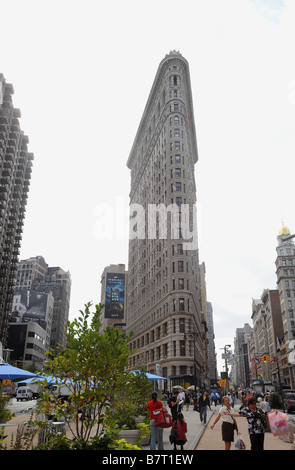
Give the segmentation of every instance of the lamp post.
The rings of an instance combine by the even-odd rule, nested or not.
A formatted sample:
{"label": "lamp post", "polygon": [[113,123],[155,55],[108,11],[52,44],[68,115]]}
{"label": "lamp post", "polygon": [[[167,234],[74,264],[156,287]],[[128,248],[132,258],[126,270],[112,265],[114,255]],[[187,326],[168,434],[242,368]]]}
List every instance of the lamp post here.
{"label": "lamp post", "polygon": [[226,379],[226,385],[225,390],[226,388],[226,394],[228,391],[228,370],[227,353],[228,352],[227,349],[228,347],[232,347],[231,346],[230,344],[226,345],[225,344],[224,348],[219,348],[224,350],[225,369]]}

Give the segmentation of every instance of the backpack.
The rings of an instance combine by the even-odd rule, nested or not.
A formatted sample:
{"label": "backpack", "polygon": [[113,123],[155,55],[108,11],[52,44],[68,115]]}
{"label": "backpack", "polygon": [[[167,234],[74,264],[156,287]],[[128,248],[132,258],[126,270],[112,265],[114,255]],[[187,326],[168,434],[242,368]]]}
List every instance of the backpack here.
{"label": "backpack", "polygon": [[173,428],[170,434],[169,439],[170,443],[172,444],[177,441],[178,434],[176,426],[175,428]]}

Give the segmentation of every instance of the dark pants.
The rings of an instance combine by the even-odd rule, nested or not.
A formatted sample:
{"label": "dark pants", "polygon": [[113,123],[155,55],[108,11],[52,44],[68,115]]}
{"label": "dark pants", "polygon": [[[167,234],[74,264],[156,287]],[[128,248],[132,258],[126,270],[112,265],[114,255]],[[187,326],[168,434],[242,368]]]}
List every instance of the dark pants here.
{"label": "dark pants", "polygon": [[251,450],[257,450],[259,451],[264,450],[264,433],[261,433],[257,434],[250,434],[251,448]]}

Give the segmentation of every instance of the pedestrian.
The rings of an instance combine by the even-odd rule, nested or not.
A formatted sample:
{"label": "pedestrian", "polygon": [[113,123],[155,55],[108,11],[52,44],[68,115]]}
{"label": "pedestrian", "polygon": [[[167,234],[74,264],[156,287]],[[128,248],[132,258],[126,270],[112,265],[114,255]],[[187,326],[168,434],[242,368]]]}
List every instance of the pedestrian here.
{"label": "pedestrian", "polygon": [[231,393],[233,392],[229,393],[230,399],[230,404],[233,409],[234,407],[235,401],[235,397],[233,393]]}
{"label": "pedestrian", "polygon": [[181,389],[178,396],[179,400],[178,408],[178,412],[182,412],[183,407],[185,400],[185,393],[183,389]]}
{"label": "pedestrian", "polygon": [[159,409],[163,406],[161,401],[159,399],[158,401],[158,396],[156,392],[152,393],[151,401],[148,402],[147,407],[150,420],[150,428],[151,432],[150,443],[150,450],[156,450],[156,442],[158,439],[158,450],[164,450],[163,443],[163,428],[154,425],[155,421],[154,415],[154,411]]}
{"label": "pedestrian", "polygon": [[187,389],[185,392],[185,397],[186,411],[189,411],[190,400],[191,398],[189,393]]}
{"label": "pedestrian", "polygon": [[220,396],[218,392],[215,393],[216,401],[215,405],[216,407],[218,403],[219,405]]}
{"label": "pedestrian", "polygon": [[261,408],[263,411],[267,413],[270,412],[270,408],[269,404],[265,399],[264,397],[258,397],[257,400],[257,406]]}
{"label": "pedestrian", "polygon": [[172,397],[171,397],[169,405],[170,405],[171,411],[172,420],[175,421],[177,420],[177,417],[179,400],[178,396],[179,392],[178,390],[175,390]]}
{"label": "pedestrian", "polygon": [[224,396],[222,399],[223,406],[221,407],[215,420],[211,427],[212,431],[214,427],[221,417],[222,421],[222,439],[225,443],[225,450],[231,450],[231,444],[234,440],[234,430],[238,431],[236,420],[232,417],[231,413],[231,409],[230,400],[228,396]]}
{"label": "pedestrian", "polygon": [[267,426],[266,417],[267,413],[257,406],[256,400],[255,396],[248,399],[248,406],[240,408],[239,413],[232,413],[232,416],[238,417],[239,416],[243,416],[247,418],[248,424],[248,431],[251,443],[251,450],[264,450],[264,439],[265,427]]}
{"label": "pedestrian", "polygon": [[201,423],[204,419],[204,426],[206,425],[207,413],[207,408],[208,406],[211,411],[210,401],[207,390],[204,393],[200,395],[199,400],[199,405],[200,417]]}
{"label": "pedestrian", "polygon": [[177,420],[173,423],[172,430],[176,428],[177,430],[177,438],[175,442],[174,443],[174,450],[177,450],[176,445],[181,446],[181,450],[183,450],[183,446],[187,441],[186,432],[187,434],[187,424],[182,413],[180,411],[177,415]]}

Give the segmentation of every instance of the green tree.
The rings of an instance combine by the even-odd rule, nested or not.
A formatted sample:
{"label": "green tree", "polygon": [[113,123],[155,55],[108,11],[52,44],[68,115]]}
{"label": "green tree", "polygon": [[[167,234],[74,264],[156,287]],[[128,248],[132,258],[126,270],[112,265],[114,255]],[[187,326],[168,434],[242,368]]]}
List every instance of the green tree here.
{"label": "green tree", "polygon": [[46,366],[48,373],[60,379],[62,385],[68,387],[70,394],[69,400],[65,403],[55,398],[49,388],[45,387],[39,404],[39,411],[54,416],[58,419],[64,418],[72,432],[75,441],[79,443],[81,448],[86,448],[89,440],[100,436],[102,431],[107,408],[115,405],[118,396],[125,391],[130,389],[130,385],[133,375],[125,370],[128,365],[130,353],[126,338],[114,327],[108,327],[100,332],[101,324],[100,318],[103,305],[95,305],[95,311],[91,313],[90,309],[92,304],[88,303],[78,317],[72,323],[68,322],[67,347],[56,350],[50,350]]}

